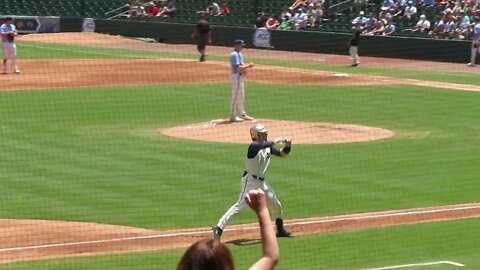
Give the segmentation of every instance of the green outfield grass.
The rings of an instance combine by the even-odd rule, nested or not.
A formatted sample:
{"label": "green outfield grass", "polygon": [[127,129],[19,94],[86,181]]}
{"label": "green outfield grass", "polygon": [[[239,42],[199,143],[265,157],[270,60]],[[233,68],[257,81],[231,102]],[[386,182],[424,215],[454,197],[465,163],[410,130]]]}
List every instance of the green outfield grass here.
{"label": "green outfield grass", "polygon": [[[403,268],[410,270],[420,270],[479,269],[478,247],[480,243],[478,236],[479,219],[471,219],[425,224],[407,225],[394,227],[317,235],[305,236],[288,239],[280,239],[280,262],[276,269],[281,270],[293,269],[302,270],[332,270],[356,270],[401,265],[445,261],[449,261],[464,264],[461,268],[446,264],[432,266]],[[17,263],[0,267],[0,269],[13,269],[17,270],[44,269],[54,270],[67,269],[76,269],[80,270],[95,269],[142,270],[167,270],[174,269],[184,251],[184,249],[165,252],[151,252],[82,258],[66,259],[21,263]],[[246,269],[260,257],[262,247],[256,242],[252,242],[248,245],[228,245],[234,256],[236,269]]]}
{"label": "green outfield grass", "polygon": [[[0,218],[29,218],[83,221],[162,229],[211,226],[238,197],[240,177],[243,171],[246,145],[191,141],[166,137],[159,134],[158,129],[175,125],[202,122],[229,116],[230,83],[208,84],[172,84],[153,86],[110,87],[57,90],[0,92],[0,161],[2,165],[0,180]],[[478,165],[480,100],[477,92],[453,91],[433,88],[398,85],[383,86],[275,85],[247,82],[247,109],[251,115],[261,118],[323,122],[349,123],[387,128],[395,132],[395,138],[375,142],[332,145],[294,145],[289,158],[272,160],[269,180],[283,204],[285,218],[318,216],[391,209],[431,206],[478,201],[480,169]],[[480,267],[480,262],[476,256],[478,219],[456,221],[300,237],[281,241],[282,259],[279,269],[355,269],[440,260],[460,261],[473,269]],[[0,267],[6,269],[172,269],[183,250],[13,264]],[[20,43],[19,50],[24,58],[48,58],[189,57],[191,55],[105,49],[99,53],[88,47],[56,45],[34,46],[29,43]],[[239,269],[244,269],[259,253],[260,245],[232,246]],[[255,220],[251,212],[247,211],[234,219],[234,223],[251,222]],[[476,84],[480,83],[474,74],[459,74],[464,83]],[[361,68],[357,72],[390,74],[395,71]],[[322,66],[293,63],[298,67],[322,70]],[[287,64],[280,61],[259,60],[271,64]]]}

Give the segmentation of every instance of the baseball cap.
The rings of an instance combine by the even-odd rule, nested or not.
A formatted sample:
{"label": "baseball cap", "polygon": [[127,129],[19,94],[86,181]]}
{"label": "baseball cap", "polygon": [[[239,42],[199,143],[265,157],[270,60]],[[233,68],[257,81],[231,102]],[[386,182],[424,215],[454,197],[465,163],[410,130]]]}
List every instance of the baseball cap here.
{"label": "baseball cap", "polygon": [[14,19],[11,17],[7,17],[3,20],[8,21],[10,20],[11,21]]}
{"label": "baseball cap", "polygon": [[234,41],[234,44],[237,45],[245,45],[245,44],[244,40],[240,39],[238,39]]}

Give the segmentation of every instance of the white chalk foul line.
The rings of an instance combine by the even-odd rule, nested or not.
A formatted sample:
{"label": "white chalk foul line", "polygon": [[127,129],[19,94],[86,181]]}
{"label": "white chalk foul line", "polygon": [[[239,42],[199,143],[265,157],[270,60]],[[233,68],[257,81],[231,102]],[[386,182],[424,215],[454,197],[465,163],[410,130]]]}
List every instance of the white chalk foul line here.
{"label": "white chalk foul line", "polygon": [[[83,245],[93,244],[108,243],[127,241],[151,239],[171,237],[186,236],[196,235],[211,234],[212,230],[201,230],[199,231],[193,231],[169,233],[162,233],[153,235],[141,236],[126,237],[110,239],[100,240],[83,241],[51,244],[38,245],[4,248],[0,249],[0,253],[5,252],[31,250],[47,248],[63,247]],[[288,222],[284,225],[299,225],[316,224],[331,223],[341,221],[363,220],[380,218],[385,217],[403,216],[434,213],[443,212],[450,212],[475,209],[480,209],[480,205],[476,205],[474,206],[468,206],[447,208],[439,209],[411,210],[400,212],[380,214],[376,214],[353,217],[343,217],[322,220],[302,221],[296,221]],[[259,230],[259,228],[257,224],[252,226],[248,226],[237,228],[228,228],[224,231]]]}
{"label": "white chalk foul line", "polygon": [[443,264],[451,265],[460,267],[464,267],[465,265],[460,263],[449,261],[439,261],[435,262],[419,263],[401,265],[389,266],[385,267],[375,268],[361,269],[364,270],[381,270],[396,269],[412,267],[423,266],[427,266]]}

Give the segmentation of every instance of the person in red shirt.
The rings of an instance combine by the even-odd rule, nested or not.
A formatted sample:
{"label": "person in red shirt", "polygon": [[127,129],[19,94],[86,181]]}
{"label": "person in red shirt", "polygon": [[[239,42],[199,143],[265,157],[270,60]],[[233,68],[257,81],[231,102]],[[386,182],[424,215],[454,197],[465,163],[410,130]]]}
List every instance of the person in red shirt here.
{"label": "person in red shirt", "polygon": [[230,13],[230,9],[229,5],[225,2],[223,2],[220,12],[221,12],[221,15],[226,15]]}
{"label": "person in red shirt", "polygon": [[265,23],[265,27],[268,29],[276,29],[280,24],[279,17],[278,15],[274,15],[271,17],[269,17]]}
{"label": "person in red shirt", "polygon": [[150,2],[149,7],[147,12],[147,16],[157,16],[159,13],[159,9],[157,5],[153,2]]}

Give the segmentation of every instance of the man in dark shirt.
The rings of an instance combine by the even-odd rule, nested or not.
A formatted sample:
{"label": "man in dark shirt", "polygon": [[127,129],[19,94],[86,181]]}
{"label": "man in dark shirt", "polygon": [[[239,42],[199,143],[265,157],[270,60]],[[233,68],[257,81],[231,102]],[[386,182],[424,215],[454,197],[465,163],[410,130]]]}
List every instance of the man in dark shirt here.
{"label": "man in dark shirt", "polygon": [[352,62],[351,66],[354,67],[358,66],[360,62],[359,60],[358,51],[359,44],[361,31],[360,22],[353,23],[354,24],[352,36],[349,42],[350,47],[349,49],[349,53],[352,58]]}
{"label": "man in dark shirt", "polygon": [[193,31],[192,36],[192,38],[196,39],[197,46],[197,50],[198,50],[201,56],[200,57],[200,62],[204,62],[206,58],[206,45],[212,42],[211,37],[211,28],[209,23],[206,19],[204,14],[200,14],[200,19],[197,24]]}

